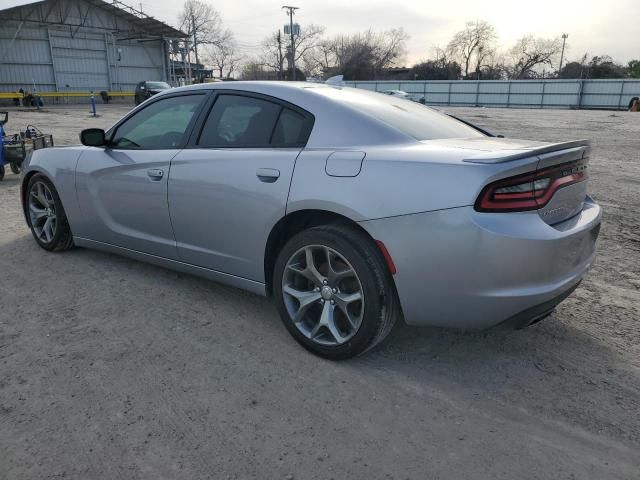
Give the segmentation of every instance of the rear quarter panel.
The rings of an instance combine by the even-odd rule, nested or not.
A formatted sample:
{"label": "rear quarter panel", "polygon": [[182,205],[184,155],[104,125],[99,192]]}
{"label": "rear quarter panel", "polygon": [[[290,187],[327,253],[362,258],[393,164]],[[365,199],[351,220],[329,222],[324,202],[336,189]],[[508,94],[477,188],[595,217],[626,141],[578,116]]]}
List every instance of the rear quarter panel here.
{"label": "rear quarter panel", "polygon": [[536,156],[498,165],[465,163],[461,160],[470,153],[463,149],[441,149],[403,144],[383,147],[353,147],[354,151],[366,152],[360,173],[354,177],[335,177],[327,175],[325,171],[326,160],[335,150],[305,149],[297,159],[288,202],[287,213],[307,209],[317,209],[331,211],[345,216],[355,221],[361,221],[473,205],[483,186],[495,179],[527,172],[534,170],[538,160]]}

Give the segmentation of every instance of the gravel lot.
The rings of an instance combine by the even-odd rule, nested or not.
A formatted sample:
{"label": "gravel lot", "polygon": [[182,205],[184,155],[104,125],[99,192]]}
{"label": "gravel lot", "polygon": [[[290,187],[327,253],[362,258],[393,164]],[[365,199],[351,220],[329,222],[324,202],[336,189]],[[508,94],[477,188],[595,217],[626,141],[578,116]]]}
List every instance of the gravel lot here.
{"label": "gravel lot", "polygon": [[[335,364],[308,355],[289,337],[268,300],[193,277],[82,248],[63,254],[48,254],[36,246],[20,214],[18,177],[9,173],[0,187],[0,479],[223,479],[227,478],[352,479],[640,479],[640,115],[618,112],[475,109],[455,109],[456,114],[506,136],[551,140],[586,138],[593,140],[591,193],[606,209],[597,263],[581,287],[547,320],[522,331],[457,332],[399,326],[382,346],[359,359]],[[53,108],[40,112],[11,111],[10,131],[32,123],[53,134],[58,145],[75,143],[80,128],[110,125],[126,111],[126,106],[99,107],[101,118],[89,118],[88,107]]]}

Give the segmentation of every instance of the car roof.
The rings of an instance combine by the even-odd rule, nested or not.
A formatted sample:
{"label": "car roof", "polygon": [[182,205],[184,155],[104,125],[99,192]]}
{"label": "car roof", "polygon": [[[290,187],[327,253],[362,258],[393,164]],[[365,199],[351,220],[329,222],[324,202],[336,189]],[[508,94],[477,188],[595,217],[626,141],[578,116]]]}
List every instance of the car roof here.
{"label": "car roof", "polygon": [[249,91],[263,90],[265,87],[280,91],[319,88],[334,88],[334,86],[321,83],[303,82],[269,81],[235,81],[231,82],[224,81],[220,82],[206,83],[177,87],[175,90],[187,91],[192,90],[223,89],[230,88]]}
{"label": "car roof", "polygon": [[342,101],[342,95],[362,95],[371,98],[371,92],[353,88],[318,83],[273,81],[233,81],[192,85],[176,88],[163,92],[157,95],[167,95],[182,92],[212,91],[219,90],[248,92],[270,96],[293,104],[311,113],[316,118],[314,127],[306,148],[340,148],[388,144],[393,143],[397,144],[415,141],[382,121],[364,113],[352,102]]}

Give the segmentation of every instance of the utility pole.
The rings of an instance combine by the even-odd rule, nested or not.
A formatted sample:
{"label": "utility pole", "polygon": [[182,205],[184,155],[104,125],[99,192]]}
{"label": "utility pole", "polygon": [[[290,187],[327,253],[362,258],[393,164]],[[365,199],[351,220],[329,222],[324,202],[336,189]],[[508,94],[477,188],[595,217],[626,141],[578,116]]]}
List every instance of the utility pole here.
{"label": "utility pole", "polygon": [[198,77],[197,83],[199,81],[198,65],[199,63],[197,46],[198,47],[197,39],[196,35],[197,35],[195,19],[195,16],[192,14],[191,16],[193,33],[194,49],[195,60],[196,68],[196,73]]}
{"label": "utility pole", "polygon": [[283,80],[283,63],[282,44],[281,33],[279,29],[277,33],[278,53],[278,80]]}
{"label": "utility pole", "polygon": [[283,6],[282,8],[287,10],[288,12],[290,23],[290,37],[291,41],[290,56],[291,64],[292,80],[294,81],[296,80],[295,61],[295,46],[294,39],[293,20],[293,16],[295,12],[300,7],[288,6]]}
{"label": "utility pole", "polygon": [[565,49],[566,39],[568,38],[568,34],[564,33],[563,33],[561,37],[563,40],[562,50],[561,55],[560,64],[558,73],[560,76],[562,70],[564,54]]}

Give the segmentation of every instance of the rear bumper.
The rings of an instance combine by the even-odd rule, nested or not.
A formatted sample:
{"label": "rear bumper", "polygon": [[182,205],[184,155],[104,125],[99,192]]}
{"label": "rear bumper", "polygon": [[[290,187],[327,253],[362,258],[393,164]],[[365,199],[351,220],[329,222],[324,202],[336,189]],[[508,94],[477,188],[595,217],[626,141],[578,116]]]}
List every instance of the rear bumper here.
{"label": "rear bumper", "polygon": [[570,288],[556,297],[541,304],[527,309],[509,318],[499,325],[508,328],[521,329],[527,327],[540,321],[547,317],[555,310],[556,306],[572,294],[575,289],[579,286],[580,281]]}
{"label": "rear bumper", "polygon": [[573,218],[553,226],[546,224],[536,212],[510,213],[478,213],[471,206],[362,222],[362,226],[376,239],[384,242],[397,268],[397,273],[394,277],[405,320],[409,324],[464,328],[485,328],[509,321],[525,324],[550,311],[575,288],[592,265],[601,218],[601,208],[588,198],[581,212]]}

